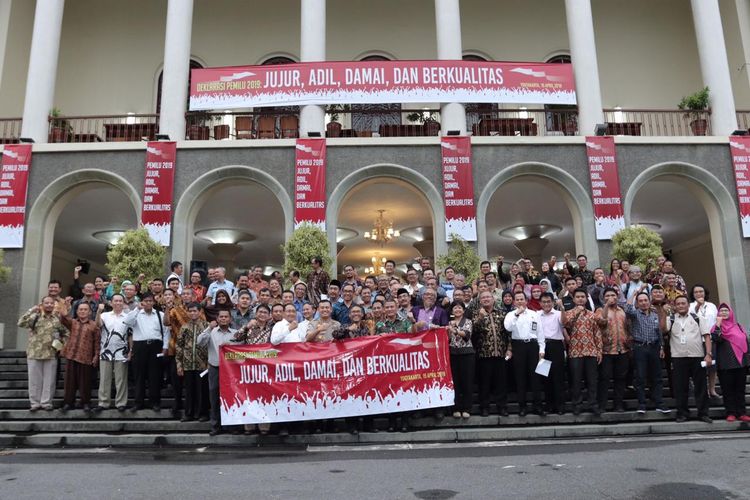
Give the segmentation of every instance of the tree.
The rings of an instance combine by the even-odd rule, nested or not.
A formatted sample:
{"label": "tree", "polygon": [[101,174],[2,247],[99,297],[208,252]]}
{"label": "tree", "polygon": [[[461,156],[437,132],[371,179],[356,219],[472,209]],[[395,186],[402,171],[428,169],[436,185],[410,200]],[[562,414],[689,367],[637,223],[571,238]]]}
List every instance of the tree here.
{"label": "tree", "polygon": [[12,270],[9,266],[4,266],[4,251],[0,248],[0,283],[4,283],[8,281]]}
{"label": "tree", "polygon": [[145,275],[146,282],[158,277],[162,277],[165,270],[166,249],[153,240],[145,228],[141,227],[137,229],[126,231],[117,243],[111,246],[107,252],[107,261],[106,266],[112,276],[116,276],[121,280],[135,280],[141,273]]}
{"label": "tree", "polygon": [[612,238],[613,248],[612,253],[613,257],[622,260],[626,260],[633,265],[641,266],[641,269],[645,269],[649,260],[657,258],[663,254],[662,245],[662,238],[658,233],[645,227],[636,225],[624,228],[617,232]]}
{"label": "tree", "polygon": [[470,283],[479,276],[480,259],[473,246],[457,234],[453,233],[450,235],[451,241],[448,253],[440,256],[436,260],[437,266],[441,269],[448,267],[453,267],[456,273],[465,275],[466,283]]}
{"label": "tree", "polygon": [[288,276],[292,270],[298,270],[302,280],[312,271],[311,260],[314,257],[320,257],[323,262],[322,268],[329,272],[332,264],[328,240],[326,233],[318,226],[308,223],[303,223],[294,230],[292,235],[286,243],[280,246],[284,256],[284,276]]}

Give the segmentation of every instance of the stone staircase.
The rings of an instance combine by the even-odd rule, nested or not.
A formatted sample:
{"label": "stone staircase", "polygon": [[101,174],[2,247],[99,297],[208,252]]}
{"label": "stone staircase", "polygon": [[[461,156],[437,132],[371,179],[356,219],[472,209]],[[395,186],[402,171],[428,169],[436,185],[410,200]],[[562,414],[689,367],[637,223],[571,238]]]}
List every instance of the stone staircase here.
{"label": "stone staircase", "polygon": [[[511,416],[478,416],[479,410],[475,404],[473,417],[466,419],[455,419],[449,416],[439,420],[429,415],[411,419],[411,432],[383,432],[387,426],[387,419],[375,419],[381,433],[364,432],[354,435],[347,432],[343,421],[338,422],[341,432],[307,433],[304,425],[292,424],[290,436],[269,436],[224,434],[213,437],[208,436],[209,424],[200,422],[182,423],[172,418],[170,410],[173,400],[170,388],[164,389],[162,396],[162,411],[143,410],[134,414],[128,411],[123,413],[113,409],[90,414],[78,409],[63,413],[58,409],[62,404],[64,363],[61,367],[54,403],[56,410],[30,413],[27,395],[27,370],[25,352],[0,351],[0,447],[80,446],[85,447],[118,446],[256,446],[279,445],[289,446],[337,444],[441,442],[538,439],[738,431],[750,430],[747,424],[726,422],[720,400],[711,401],[710,416],[715,419],[713,425],[694,420],[684,423],[674,423],[675,414],[665,415],[649,410],[645,416],[636,414],[637,404],[631,391],[626,391],[625,413],[605,412],[599,419],[587,412],[575,417],[569,412],[564,415],[551,414],[544,417],[529,415],[522,418],[517,415],[517,405],[511,394],[508,410]],[[674,409],[674,401],[665,377],[665,404]],[[96,403],[96,387],[92,395],[92,404]]]}

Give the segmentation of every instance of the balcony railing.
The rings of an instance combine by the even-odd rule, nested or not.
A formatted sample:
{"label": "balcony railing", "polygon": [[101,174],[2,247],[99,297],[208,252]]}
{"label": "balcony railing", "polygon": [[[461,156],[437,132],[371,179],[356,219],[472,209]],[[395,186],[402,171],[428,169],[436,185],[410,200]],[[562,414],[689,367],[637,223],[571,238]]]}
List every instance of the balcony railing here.
{"label": "balcony railing", "polygon": [[[604,109],[605,120],[607,127],[607,135],[658,136],[678,136],[711,135],[710,124],[710,111],[703,111],[687,113],[682,110],[657,110],[635,109],[615,109]],[[583,131],[588,134],[594,131]]]}
{"label": "balcony railing", "polygon": [[22,118],[0,118],[0,144],[11,144],[18,143],[21,132]]}
{"label": "balcony railing", "polygon": [[[406,109],[398,104],[329,107],[326,111],[326,137],[415,137],[440,135],[441,119],[439,109]],[[186,112],[186,140],[230,140],[295,138],[299,136],[299,107],[278,107],[252,111],[216,112]],[[476,136],[567,136],[593,134],[593,130],[578,130],[578,111],[574,108],[503,108],[490,104],[468,104],[466,108],[467,132]],[[154,140],[159,131],[159,114],[127,114],[126,115],[62,116],[49,117],[48,142],[109,142]],[[689,114],[681,110],[615,109],[603,109],[607,135],[660,136],[682,136],[711,135],[710,110]],[[21,132],[21,118],[0,118],[0,144],[18,142]],[[746,130],[750,129],[750,111],[737,111],[738,128]]]}
{"label": "balcony railing", "polygon": [[48,141],[55,143],[73,142],[78,143],[103,142],[113,142],[154,140],[159,128],[159,116],[155,114],[128,114],[126,115],[73,116],[57,116],[49,118],[49,132]]}

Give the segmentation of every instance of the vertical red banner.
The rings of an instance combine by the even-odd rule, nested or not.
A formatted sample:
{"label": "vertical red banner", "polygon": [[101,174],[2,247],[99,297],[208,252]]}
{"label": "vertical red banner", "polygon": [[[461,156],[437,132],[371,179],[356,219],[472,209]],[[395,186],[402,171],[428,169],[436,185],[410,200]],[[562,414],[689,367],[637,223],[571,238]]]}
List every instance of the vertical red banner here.
{"label": "vertical red banner", "polygon": [[736,136],[730,136],[730,148],[734,170],[738,200],[741,223],[744,238],[750,238],[750,194],[748,194],[748,188],[750,188],[750,176],[748,172],[750,164],[750,137]]}
{"label": "vertical red banner", "polygon": [[31,164],[32,144],[19,144],[17,145],[5,145],[2,154],[2,172],[0,182],[0,248],[23,248],[24,236],[24,225],[27,196],[29,168]]}
{"label": "vertical red banner", "polygon": [[625,227],[624,212],[622,204],[614,138],[610,136],[586,136],[586,143],[596,229],[596,240],[609,240],[616,232]]}
{"label": "vertical red banner", "polygon": [[449,242],[451,239],[450,234],[456,234],[467,241],[476,241],[477,237],[473,182],[471,147],[470,137],[459,136],[441,137],[442,166],[446,236]]}
{"label": "vertical red banner", "polygon": [[144,184],[143,204],[141,222],[148,231],[152,239],[164,246],[170,246],[175,160],[176,162],[176,142],[148,142],[147,147]]}
{"label": "vertical red banner", "polygon": [[316,139],[297,139],[296,144],[295,171],[295,210],[294,217],[295,227],[306,222],[316,225],[325,231],[326,205],[326,143],[324,138]]}

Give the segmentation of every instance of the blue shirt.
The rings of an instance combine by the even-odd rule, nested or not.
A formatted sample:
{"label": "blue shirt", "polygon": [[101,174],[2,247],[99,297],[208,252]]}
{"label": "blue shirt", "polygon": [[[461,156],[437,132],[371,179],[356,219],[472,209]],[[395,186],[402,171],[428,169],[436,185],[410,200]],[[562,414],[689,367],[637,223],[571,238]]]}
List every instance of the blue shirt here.
{"label": "blue shirt", "polygon": [[[339,302],[336,302],[333,306],[332,316],[334,320],[339,322],[343,326],[347,326],[351,324],[351,321],[349,317],[349,313],[351,306],[347,307],[343,301]],[[355,305],[353,301],[351,305]]]}
{"label": "blue shirt", "polygon": [[636,308],[631,304],[625,304],[624,308],[627,317],[631,319],[631,334],[635,342],[640,343],[654,343],[661,346],[662,338],[659,323],[658,314],[652,310],[645,312]]}

